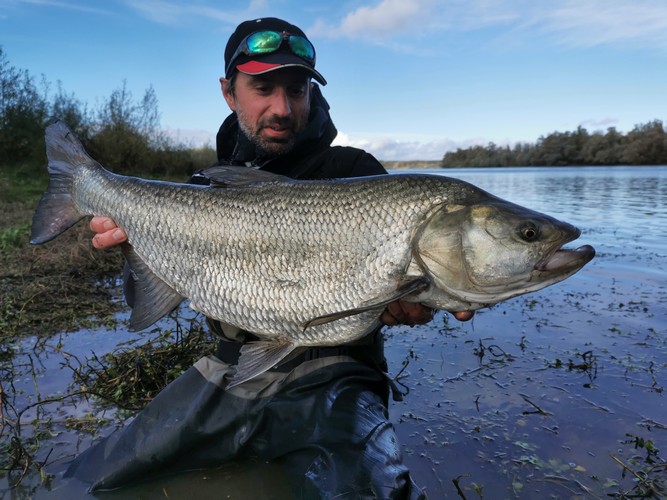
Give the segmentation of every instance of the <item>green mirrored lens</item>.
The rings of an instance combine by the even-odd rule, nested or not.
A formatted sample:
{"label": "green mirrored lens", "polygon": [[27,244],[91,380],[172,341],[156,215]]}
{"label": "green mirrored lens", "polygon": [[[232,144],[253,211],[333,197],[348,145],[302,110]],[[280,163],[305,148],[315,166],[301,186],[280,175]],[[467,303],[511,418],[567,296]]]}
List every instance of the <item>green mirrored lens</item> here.
{"label": "green mirrored lens", "polygon": [[290,35],[289,38],[289,43],[290,47],[295,54],[301,57],[309,59],[314,59],[314,49],[312,45],[304,37],[296,35]]}
{"label": "green mirrored lens", "polygon": [[276,32],[266,31],[252,34],[247,39],[247,47],[251,53],[258,54],[272,52],[278,49],[282,41],[282,35]]}

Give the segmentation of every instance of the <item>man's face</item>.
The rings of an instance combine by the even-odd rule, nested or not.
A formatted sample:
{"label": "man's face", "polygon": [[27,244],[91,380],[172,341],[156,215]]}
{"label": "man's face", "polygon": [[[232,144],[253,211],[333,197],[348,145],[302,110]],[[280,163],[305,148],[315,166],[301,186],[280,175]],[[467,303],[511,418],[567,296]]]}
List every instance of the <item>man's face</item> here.
{"label": "man's face", "polygon": [[289,152],[294,146],[296,135],[306,127],[310,109],[310,82],[308,76],[297,70],[286,68],[255,76],[238,73],[235,80],[234,93],[229,92],[228,80],[221,79],[223,94],[230,108],[237,113],[240,127],[244,133],[257,147],[260,152],[270,156],[277,156]]}

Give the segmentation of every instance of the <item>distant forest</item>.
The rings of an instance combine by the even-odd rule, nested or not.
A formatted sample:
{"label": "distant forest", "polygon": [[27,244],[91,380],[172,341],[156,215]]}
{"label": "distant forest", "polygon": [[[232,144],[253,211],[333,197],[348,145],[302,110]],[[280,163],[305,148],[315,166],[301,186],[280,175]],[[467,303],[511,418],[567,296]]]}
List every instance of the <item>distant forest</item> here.
{"label": "distant forest", "polygon": [[604,133],[598,131],[591,133],[579,126],[575,132],[555,132],[539,138],[535,144],[519,143],[511,147],[504,147],[491,143],[486,146],[475,146],[446,153],[442,161],[442,167],[533,166],[602,165],[667,165],[667,136],[662,121],[655,120],[645,124],[636,125],[633,130],[626,134],[620,133],[612,126]]}
{"label": "distant forest", "polygon": [[[0,45],[0,172],[41,173],[45,160],[44,129],[54,116],[62,119],[73,129],[93,157],[116,172],[161,176],[187,176],[195,170],[211,165],[216,159],[215,150],[210,147],[196,148],[186,144],[177,144],[161,130],[157,98],[152,87],[147,89],[141,99],[135,100],[124,83],[93,108],[62,88],[59,81],[55,87],[42,75],[38,80],[26,71],[12,66]],[[582,127],[573,132],[555,132],[539,139],[536,144],[520,143],[510,147],[491,144],[445,153],[441,163],[443,167],[598,165],[667,165],[667,136],[661,120],[635,126],[627,135],[612,127],[603,132],[590,133]]]}

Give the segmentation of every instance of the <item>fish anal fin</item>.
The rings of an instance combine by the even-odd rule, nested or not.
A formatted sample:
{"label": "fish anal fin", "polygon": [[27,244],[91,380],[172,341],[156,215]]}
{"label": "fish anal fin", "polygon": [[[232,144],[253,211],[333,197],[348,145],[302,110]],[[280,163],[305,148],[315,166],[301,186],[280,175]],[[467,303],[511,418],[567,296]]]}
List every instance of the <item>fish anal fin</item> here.
{"label": "fish anal fin", "polygon": [[368,302],[357,308],[333,313],[317,317],[307,322],[303,325],[303,329],[328,323],[347,317],[355,315],[371,310],[385,307],[392,302],[422,291],[429,287],[431,283],[430,279],[424,277],[420,277],[403,282],[396,288],[395,292],[386,297],[377,298]]}
{"label": "fish anal fin", "polygon": [[240,355],[235,374],[227,386],[227,388],[233,387],[249,380],[261,374],[275,366],[292,353],[298,347],[293,342],[287,339],[282,339],[278,340],[250,342],[242,346],[240,350]]}
{"label": "fish anal fin", "polygon": [[134,279],[132,311],[129,324],[129,331],[140,331],[150,326],[177,307],[182,301],[184,297],[151,271],[131,245],[125,243],[121,247]]}

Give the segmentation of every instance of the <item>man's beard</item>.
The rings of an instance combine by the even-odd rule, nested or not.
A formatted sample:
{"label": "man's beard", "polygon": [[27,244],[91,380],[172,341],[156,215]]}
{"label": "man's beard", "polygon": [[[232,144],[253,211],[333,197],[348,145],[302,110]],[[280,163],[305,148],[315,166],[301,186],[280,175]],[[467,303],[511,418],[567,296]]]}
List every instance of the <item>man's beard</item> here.
{"label": "man's beard", "polygon": [[[282,118],[275,116],[265,120],[260,121],[254,129],[248,124],[248,121],[242,111],[237,110],[238,123],[241,130],[246,136],[255,146],[257,151],[257,155],[261,157],[273,157],[285,154],[292,150],[295,144],[297,134],[305,128],[306,120],[297,120],[293,118]],[[261,135],[261,131],[266,127],[272,126],[276,126],[289,129],[291,133],[286,139],[267,139]]]}

